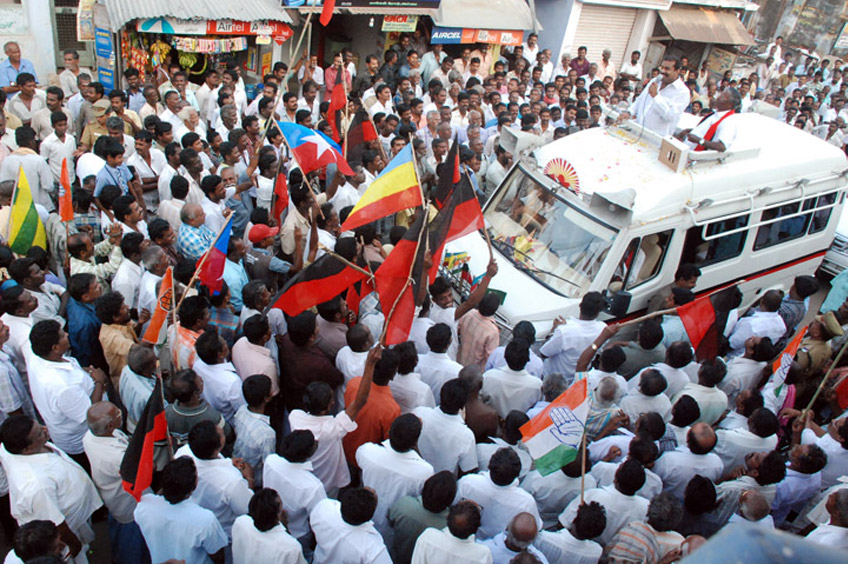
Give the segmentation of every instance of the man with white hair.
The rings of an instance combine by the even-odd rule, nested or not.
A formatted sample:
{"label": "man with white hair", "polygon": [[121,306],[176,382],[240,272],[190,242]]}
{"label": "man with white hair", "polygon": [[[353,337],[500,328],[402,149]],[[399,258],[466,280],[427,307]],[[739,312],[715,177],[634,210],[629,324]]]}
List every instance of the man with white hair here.
{"label": "man with white hair", "polygon": [[602,60],[597,63],[597,79],[602,81],[608,76],[612,77],[614,81],[616,77],[616,71],[614,62],[611,59],[612,52],[609,48],[605,48],[602,53]]}
{"label": "man with white hair", "polygon": [[207,132],[205,123],[201,120],[197,110],[191,106],[185,106],[176,114],[180,121],[179,125],[175,125],[174,138],[177,141],[181,140],[185,134],[192,132],[197,133],[202,139],[206,138]]}

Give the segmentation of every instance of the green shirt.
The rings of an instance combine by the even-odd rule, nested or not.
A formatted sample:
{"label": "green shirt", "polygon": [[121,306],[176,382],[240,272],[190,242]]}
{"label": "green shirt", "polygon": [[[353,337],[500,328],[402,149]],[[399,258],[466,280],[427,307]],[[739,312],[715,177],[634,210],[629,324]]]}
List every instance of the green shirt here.
{"label": "green shirt", "polygon": [[411,560],[414,547],[418,538],[424,530],[430,527],[440,530],[447,526],[448,508],[439,513],[433,513],[424,508],[421,496],[415,497],[407,496],[400,499],[389,509],[388,516],[389,524],[393,527],[394,537],[391,549],[391,555],[395,564],[408,564]]}

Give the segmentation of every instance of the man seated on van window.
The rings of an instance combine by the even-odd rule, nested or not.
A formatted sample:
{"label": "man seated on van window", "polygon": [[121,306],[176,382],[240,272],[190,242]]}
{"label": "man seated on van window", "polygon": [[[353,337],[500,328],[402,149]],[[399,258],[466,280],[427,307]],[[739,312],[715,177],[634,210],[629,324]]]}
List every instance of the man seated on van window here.
{"label": "man seated on van window", "polygon": [[687,290],[693,290],[701,273],[700,269],[696,265],[689,263],[683,263],[678,268],[675,274],[673,283],[660,289],[649,299],[647,308],[648,314],[663,309],[672,290],[675,287]]}
{"label": "man seated on van window", "polygon": [[734,116],[739,110],[741,106],[741,95],[735,88],[727,87],[714,102],[714,112],[700,121],[696,127],[681,131],[677,137],[685,142],[689,147],[695,151],[713,150],[723,152],[728,151],[736,137],[737,130]]}

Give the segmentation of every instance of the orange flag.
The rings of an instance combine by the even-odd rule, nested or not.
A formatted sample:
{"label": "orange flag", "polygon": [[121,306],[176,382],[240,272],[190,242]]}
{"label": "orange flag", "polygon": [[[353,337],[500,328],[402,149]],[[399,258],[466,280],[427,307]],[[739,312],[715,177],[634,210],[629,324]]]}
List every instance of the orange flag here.
{"label": "orange flag", "polygon": [[161,342],[162,330],[167,324],[167,318],[174,306],[173,301],[174,296],[173,289],[173,279],[172,268],[169,267],[163,277],[161,282],[157,300],[148,326],[142,339],[146,343],[157,344]]}
{"label": "orange flag", "polygon": [[59,197],[59,213],[62,221],[73,221],[74,215],[72,200],[72,190],[69,176],[67,158],[64,158],[62,162],[62,167],[60,179],[60,184],[62,188]]}

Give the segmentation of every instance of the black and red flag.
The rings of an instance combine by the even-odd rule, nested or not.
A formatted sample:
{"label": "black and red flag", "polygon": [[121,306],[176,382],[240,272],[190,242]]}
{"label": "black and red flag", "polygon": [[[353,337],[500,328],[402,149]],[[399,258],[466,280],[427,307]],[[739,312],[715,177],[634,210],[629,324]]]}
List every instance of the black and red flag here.
{"label": "black and red flag", "polygon": [[715,358],[719,354],[729,313],[733,309],[739,305],[739,289],[735,285],[699,298],[687,304],[677,307],[677,313],[683,324],[698,361]]}
{"label": "black and red flag", "polygon": [[332,299],[340,294],[357,282],[367,278],[366,274],[354,268],[336,256],[326,253],[291,279],[281,290],[271,307],[281,309],[290,316],[296,316],[309,308]]}
{"label": "black and red flag", "polygon": [[345,137],[345,143],[347,147],[347,157],[349,162],[357,161],[361,161],[363,152],[369,148],[371,142],[378,138],[375,127],[366,110],[360,108],[354,115],[349,125],[347,133]]}
{"label": "black and red flag", "polygon": [[417,218],[374,274],[382,310],[385,317],[385,345],[394,345],[407,341],[415,312],[415,297],[425,277],[424,268],[424,260],[426,245],[423,239],[426,233],[422,234],[427,213],[419,213]]}
{"label": "black and red flag", "polygon": [[444,206],[454,189],[455,185],[460,182],[461,176],[459,153],[459,143],[454,139],[441,170],[438,180],[438,184],[434,192],[433,200],[437,208],[440,209]]}
{"label": "black and red flag", "polygon": [[339,144],[342,139],[342,120],[347,102],[347,98],[344,83],[343,84],[345,70],[342,65],[337,69],[336,78],[332,91],[327,114],[327,119],[331,129],[333,139]]}
{"label": "black and red flag", "polygon": [[169,440],[161,376],[157,376],[151,395],[146,404],[136,428],[131,437],[120,466],[119,473],[122,480],[122,487],[138,501],[146,489],[151,486],[154,469],[154,448],[156,442]]}
{"label": "black and red flag", "polygon": [[485,227],[482,211],[472,185],[466,174],[456,185],[430,226],[430,249],[433,259],[433,265],[429,274],[429,279],[431,283],[436,277],[440,260],[446,244]]}
{"label": "black and red flag", "polygon": [[347,291],[345,300],[349,310],[358,315],[361,300],[375,289],[372,279],[367,279],[354,283]]}
{"label": "black and red flag", "polygon": [[321,25],[326,27],[329,23],[332,17],[336,2],[336,0],[324,0],[323,8],[319,20]]}

